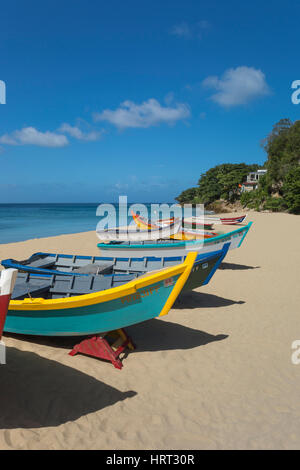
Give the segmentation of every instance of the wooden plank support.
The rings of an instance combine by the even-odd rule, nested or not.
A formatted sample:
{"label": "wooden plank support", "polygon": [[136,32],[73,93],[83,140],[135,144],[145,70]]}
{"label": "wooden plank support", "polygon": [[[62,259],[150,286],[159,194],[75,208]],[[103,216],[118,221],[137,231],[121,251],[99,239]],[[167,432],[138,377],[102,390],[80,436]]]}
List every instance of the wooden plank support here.
{"label": "wooden plank support", "polygon": [[[119,329],[114,331],[88,337],[79,343],[75,345],[69,355],[73,356],[79,353],[109,361],[118,369],[122,369],[123,365],[120,359],[120,354],[124,352],[126,348],[134,350],[135,346],[131,339],[127,334],[124,329]],[[115,339],[113,343],[110,340]]]}

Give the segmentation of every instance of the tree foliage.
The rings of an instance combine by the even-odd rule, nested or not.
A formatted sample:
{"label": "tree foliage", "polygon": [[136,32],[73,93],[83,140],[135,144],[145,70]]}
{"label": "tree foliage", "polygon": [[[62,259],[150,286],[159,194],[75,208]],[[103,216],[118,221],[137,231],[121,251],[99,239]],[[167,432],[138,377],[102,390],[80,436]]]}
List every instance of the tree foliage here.
{"label": "tree foliage", "polygon": [[282,189],[283,193],[283,198],[286,204],[288,209],[290,213],[300,214],[300,165],[296,166],[293,166],[290,170],[286,175],[284,181]]}
{"label": "tree foliage", "polygon": [[194,203],[201,203],[207,205],[221,198],[232,202],[239,197],[239,186],[245,179],[248,173],[257,169],[260,166],[256,164],[250,165],[246,165],[245,163],[237,164],[232,164],[229,163],[216,166],[210,169],[201,175],[196,188],[191,188],[182,192],[176,199],[181,203],[191,202]]}
{"label": "tree foliage", "polygon": [[272,131],[267,138],[265,144],[265,149],[268,155],[266,166],[268,171],[266,175],[266,190],[271,197],[275,195],[277,200],[280,195],[282,200],[275,203],[269,200],[263,207],[272,209],[273,205],[282,209],[286,209],[290,212],[295,213],[300,213],[300,169],[299,165],[300,161],[300,121],[293,122],[288,119],[283,119],[274,125]]}
{"label": "tree foliage", "polygon": [[189,203],[193,202],[197,195],[197,188],[193,188],[195,187],[191,188],[187,188],[189,189],[183,191],[179,196],[175,198],[178,202],[182,204]]}
{"label": "tree foliage", "polygon": [[287,210],[293,213],[300,214],[300,120],[293,123],[290,119],[284,118],[274,125],[272,130],[262,143],[267,155],[267,160],[264,165],[267,170],[266,174],[260,178],[258,188],[254,191],[240,194],[239,186],[244,182],[248,174],[258,169],[259,165],[255,164],[251,165],[242,164],[221,164],[210,169],[200,176],[197,187],[183,191],[176,199],[182,203],[188,202],[210,204],[220,199],[224,199],[229,202],[234,202],[237,198],[245,206],[259,210],[267,210],[278,211]]}

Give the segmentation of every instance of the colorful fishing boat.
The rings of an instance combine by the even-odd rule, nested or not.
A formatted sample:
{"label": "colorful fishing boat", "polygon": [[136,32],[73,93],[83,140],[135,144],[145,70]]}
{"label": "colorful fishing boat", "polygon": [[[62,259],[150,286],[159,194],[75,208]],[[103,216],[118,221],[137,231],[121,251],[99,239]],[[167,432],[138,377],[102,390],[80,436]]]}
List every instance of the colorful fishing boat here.
{"label": "colorful fishing boat", "polygon": [[[206,222],[203,216],[202,220],[200,217],[192,217],[188,218],[182,218],[182,226],[187,228],[211,230],[213,225],[213,222]],[[158,219],[152,222],[148,221],[141,216],[131,211],[132,216],[138,226],[139,219],[144,225],[146,223],[149,228],[153,225],[152,224],[160,226],[166,225],[170,225],[174,221],[174,217],[162,219]]]}
{"label": "colorful fishing boat", "polygon": [[1,272],[0,277],[0,364],[6,364],[5,351],[5,345],[1,338],[2,338],[2,335],[7,314],[9,304],[11,296],[17,276],[17,269],[8,269]]}
{"label": "colorful fishing boat", "polygon": [[[207,238],[211,238],[217,235],[217,233],[207,231],[202,229],[183,229],[173,234],[170,234],[169,237],[160,237],[163,238],[169,238],[179,240],[191,240]],[[164,228],[168,227],[172,220],[173,219],[160,219],[154,223],[131,211],[132,217],[136,224],[140,229],[147,230],[157,230],[159,227]]]}
{"label": "colorful fishing boat", "polygon": [[211,238],[215,237],[220,234],[219,233],[214,231],[208,231],[197,228],[196,229],[188,228],[190,229],[184,228],[186,229],[183,229],[169,238],[179,240],[199,240]]}
{"label": "colorful fishing boat", "polygon": [[[158,226],[154,226],[146,227],[148,226],[140,227],[135,226],[133,227],[117,228],[98,230],[96,231],[98,238],[102,241],[112,241],[116,240],[123,241],[136,241],[153,240],[169,238],[175,235],[181,227],[181,223],[180,219],[176,219],[168,225]],[[142,227],[142,230],[138,229]]]}
{"label": "colorful fishing boat", "polygon": [[88,335],[115,330],[150,319],[167,314],[188,279],[198,253],[194,252],[188,254],[183,263],[154,272],[147,273],[143,276],[129,280],[124,276],[113,276],[111,288],[107,283],[103,288],[102,281],[107,282],[105,276],[90,275],[86,276],[72,276],[36,274],[28,272],[18,274],[16,283],[9,305],[5,326],[5,331],[15,333],[52,336],[75,336]]}
{"label": "colorful fishing boat", "polygon": [[[184,257],[146,258],[117,258],[73,255],[46,253],[36,253],[26,260],[18,261],[11,259],[4,260],[1,262],[4,267],[9,268],[13,267],[24,273],[29,273],[46,275],[51,276],[63,276],[72,276],[84,278],[92,275],[96,276],[93,282],[93,286],[99,289],[105,287],[113,287],[124,278],[128,281],[150,272],[172,267],[184,262]],[[193,289],[201,286],[207,284],[226,255],[230,243],[226,243],[222,250],[208,254],[198,255],[188,278],[183,288],[184,291]],[[86,289],[87,281],[85,280],[82,284],[82,289]],[[76,289],[78,294],[80,286],[76,280]],[[64,285],[68,287],[69,280]],[[73,283],[73,291],[75,286]],[[52,292],[56,290],[52,288]],[[100,285],[98,280],[101,280]]]}
{"label": "colorful fishing boat", "polygon": [[205,221],[210,221],[211,223],[218,224],[229,225],[233,225],[241,223],[246,219],[247,215],[241,215],[243,216],[233,217],[227,217],[207,216],[205,217]]}
{"label": "colorful fishing boat", "polygon": [[229,250],[234,249],[240,246],[245,238],[253,222],[249,222],[247,225],[230,232],[211,238],[199,240],[183,241],[171,239],[169,240],[159,240],[134,243],[119,242],[101,243],[97,245],[103,256],[118,257],[146,257],[153,256],[162,258],[168,256],[186,256],[187,252],[194,251],[203,254],[221,250],[226,243],[230,243]]}

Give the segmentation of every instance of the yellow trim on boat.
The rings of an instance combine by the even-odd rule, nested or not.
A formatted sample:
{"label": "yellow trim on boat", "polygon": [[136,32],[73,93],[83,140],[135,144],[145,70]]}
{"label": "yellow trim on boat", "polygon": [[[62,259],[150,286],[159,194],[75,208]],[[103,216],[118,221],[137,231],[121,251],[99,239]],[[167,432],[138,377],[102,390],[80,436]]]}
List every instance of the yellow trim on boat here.
{"label": "yellow trim on boat", "polygon": [[181,231],[179,232],[175,233],[177,234],[170,235],[170,238],[177,240],[185,240],[183,241],[192,240],[200,240],[204,239],[204,235],[200,234],[189,234],[185,231]]}
{"label": "yellow trim on boat", "polygon": [[151,229],[151,225],[149,224],[144,223],[138,216],[137,214],[133,214],[132,212],[132,216],[137,226],[140,228],[148,230],[150,227]]}
{"label": "yellow trim on boat", "polygon": [[197,252],[190,252],[187,256],[184,263],[186,266],[185,270],[179,278],[176,283],[159,316],[162,316],[167,314],[174,303],[176,299],[180,293],[185,283],[186,282],[191,271],[198,254]]}
{"label": "yellow trim on boat", "polygon": [[[172,239],[179,240],[195,240],[199,239],[200,240],[205,238],[203,234],[191,234],[187,232],[181,230],[180,232],[170,235],[171,240]],[[151,229],[151,224],[147,224],[142,220],[140,218],[137,214],[132,214],[132,216],[137,226],[142,229],[149,230],[150,227]]]}
{"label": "yellow trim on boat", "polygon": [[[72,308],[83,307],[113,300],[136,293],[138,289],[140,289],[169,278],[178,274],[185,273],[188,256],[184,262],[184,263],[168,268],[162,270],[131,281],[126,284],[105,290],[89,294],[85,294],[72,297],[55,299],[33,298],[26,298],[23,300],[11,300],[9,306],[9,310],[51,310]],[[191,270],[193,262],[189,269]],[[173,290],[174,290],[177,285],[176,283]]]}

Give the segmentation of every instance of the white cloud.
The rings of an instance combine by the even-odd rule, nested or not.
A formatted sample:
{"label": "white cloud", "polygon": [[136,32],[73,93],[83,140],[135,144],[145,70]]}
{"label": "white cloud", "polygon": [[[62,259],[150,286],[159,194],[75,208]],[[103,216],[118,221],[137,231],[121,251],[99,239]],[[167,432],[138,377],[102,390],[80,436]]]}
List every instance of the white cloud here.
{"label": "white cloud", "polygon": [[170,31],[170,34],[174,35],[178,37],[182,37],[187,38],[191,37],[192,34],[190,26],[185,22],[182,22],[182,23],[175,25],[174,25]]}
{"label": "white cloud", "polygon": [[204,33],[208,31],[210,29],[211,25],[207,20],[202,20],[198,22],[196,26],[196,33],[198,38],[202,39],[204,35]]}
{"label": "white cloud", "polygon": [[121,129],[130,128],[145,128],[157,125],[162,123],[173,124],[177,121],[190,117],[190,111],[188,105],[181,103],[176,103],[172,106],[163,106],[155,99],[150,99],[140,104],[136,104],[133,102],[128,100],[123,102],[117,110],[105,110],[101,113],[95,113],[94,116],[95,121],[107,121]]}
{"label": "white cloud", "polygon": [[16,145],[18,144],[15,139],[14,139],[10,136],[8,134],[4,134],[4,135],[0,137],[0,143],[10,145]]}
{"label": "white cloud", "polygon": [[266,82],[264,73],[260,70],[252,67],[242,66],[233,69],[229,69],[225,71],[222,77],[212,76],[207,77],[202,83],[205,87],[213,88],[217,91],[211,96],[211,100],[224,107],[230,107],[245,104],[258,97],[269,94],[270,90]]}
{"label": "white cloud", "polygon": [[175,25],[171,28],[170,33],[172,35],[176,36],[180,38],[189,39],[193,37],[197,37],[201,39],[203,37],[203,33],[209,29],[210,27],[210,23],[206,20],[201,20],[196,23],[192,24],[188,24],[187,22],[183,22]]}
{"label": "white cloud", "polygon": [[0,143],[10,145],[34,145],[46,147],[61,147],[65,146],[69,143],[67,137],[50,131],[42,132],[39,131],[33,127],[27,127],[20,130],[16,130],[10,134],[5,134],[0,137]]}
{"label": "white cloud", "polygon": [[67,123],[63,123],[59,129],[58,130],[59,132],[69,134],[70,136],[79,140],[88,141],[96,141],[102,137],[103,131],[96,131],[84,132],[77,126],[71,126],[71,125]]}
{"label": "white cloud", "polygon": [[166,105],[170,105],[174,102],[175,96],[173,92],[169,92],[164,98],[164,101]]}
{"label": "white cloud", "polygon": [[209,29],[211,25],[210,24],[207,20],[202,20],[197,23],[198,28],[203,30],[204,29]]}

